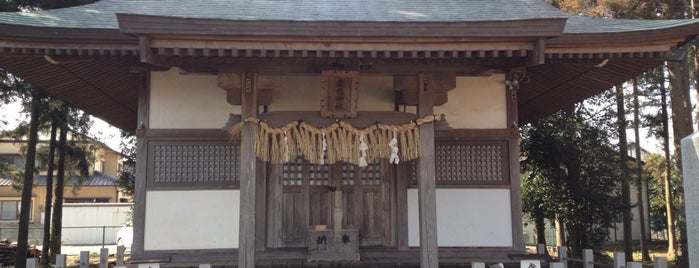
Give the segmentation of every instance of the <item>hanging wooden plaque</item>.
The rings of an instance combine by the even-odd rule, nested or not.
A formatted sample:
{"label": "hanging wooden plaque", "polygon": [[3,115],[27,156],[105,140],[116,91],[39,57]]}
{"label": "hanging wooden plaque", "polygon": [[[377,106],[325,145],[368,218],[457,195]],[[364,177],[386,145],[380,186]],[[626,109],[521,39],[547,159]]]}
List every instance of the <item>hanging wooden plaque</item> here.
{"label": "hanging wooden plaque", "polygon": [[353,118],[357,116],[358,96],[358,71],[327,70],[322,72],[321,87],[321,116],[335,118]]}

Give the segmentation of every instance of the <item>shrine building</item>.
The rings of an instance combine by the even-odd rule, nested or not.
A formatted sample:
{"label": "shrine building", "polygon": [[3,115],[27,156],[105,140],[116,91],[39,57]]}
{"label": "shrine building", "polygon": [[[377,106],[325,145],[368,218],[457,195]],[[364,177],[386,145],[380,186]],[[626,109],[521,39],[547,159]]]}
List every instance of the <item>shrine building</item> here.
{"label": "shrine building", "polygon": [[236,0],[185,1],[101,0],[91,4],[61,9],[16,13],[0,13],[0,67],[56,97],[137,136],[137,176],[132,263],[158,263],[162,266],[229,265],[248,267],[281,264],[310,266],[342,262],[357,266],[407,265],[428,267],[511,260],[525,253],[522,230],[518,127],[572,105],[666,62],[683,60],[683,46],[699,33],[699,20],[634,20],[596,19],[564,13],[541,0],[389,0],[324,1],[312,0],[246,1]]}

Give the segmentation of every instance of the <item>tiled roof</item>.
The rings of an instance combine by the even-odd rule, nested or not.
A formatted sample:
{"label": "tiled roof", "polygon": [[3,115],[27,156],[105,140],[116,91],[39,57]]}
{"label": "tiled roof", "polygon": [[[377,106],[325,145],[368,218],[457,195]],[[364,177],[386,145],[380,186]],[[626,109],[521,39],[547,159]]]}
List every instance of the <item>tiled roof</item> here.
{"label": "tiled roof", "polygon": [[[92,176],[91,176],[79,185],[86,186],[114,186],[119,185],[116,178],[105,174],[101,172],[95,171]],[[46,185],[46,175],[40,175],[35,181],[35,185],[42,186]],[[68,186],[78,185],[78,178],[74,176],[69,179],[64,185]],[[55,182],[55,176],[54,179]]]}
{"label": "tiled roof", "polygon": [[540,0],[399,0],[364,0],[342,1],[306,0],[260,0],[252,1],[230,0],[188,1],[174,0],[102,0],[92,4],[68,8],[24,13],[0,13],[0,21],[4,23],[52,27],[118,29],[115,13],[213,19],[252,21],[259,20],[266,21],[343,21],[400,22],[454,22],[519,20],[549,18],[565,18],[566,14]]}
{"label": "tiled roof", "polygon": [[364,0],[342,1],[304,0],[260,0],[252,1],[230,0],[188,1],[172,0],[101,0],[96,3],[68,8],[29,12],[0,12],[0,23],[44,27],[108,29],[119,29],[116,13],[129,14],[243,21],[301,21],[305,22],[336,21],[361,22],[475,22],[520,20],[550,18],[568,18],[564,34],[619,32],[669,28],[698,22],[694,20],[643,20],[597,19],[567,14],[540,0],[425,0],[421,1],[405,0]]}
{"label": "tiled roof", "polygon": [[[101,172],[95,171],[87,180],[83,181],[80,185],[85,186],[117,186],[118,184],[117,178],[108,175]],[[46,175],[39,175],[35,180],[34,184],[38,186],[46,186]],[[13,186],[13,180],[9,178],[0,177],[0,187],[9,186]],[[72,186],[77,185],[79,181],[76,176],[70,178],[65,184],[67,186]],[[55,176],[54,179],[55,182]]]}
{"label": "tiled roof", "polygon": [[593,18],[575,15],[569,15],[564,31],[565,34],[594,33],[604,33],[627,32],[646,30],[655,30],[697,23],[699,20],[644,20],[622,19]]}

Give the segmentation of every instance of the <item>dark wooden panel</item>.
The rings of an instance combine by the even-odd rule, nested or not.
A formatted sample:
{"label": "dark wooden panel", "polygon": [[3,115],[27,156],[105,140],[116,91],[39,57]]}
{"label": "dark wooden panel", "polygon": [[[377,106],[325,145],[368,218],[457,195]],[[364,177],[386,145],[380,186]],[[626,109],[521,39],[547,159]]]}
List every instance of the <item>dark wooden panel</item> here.
{"label": "dark wooden panel", "polygon": [[350,227],[356,227],[360,225],[361,213],[362,209],[356,206],[356,200],[359,200],[356,193],[353,189],[345,188],[344,187],[342,195],[343,201],[342,207],[344,215],[343,220],[343,225]]}
{"label": "dark wooden panel", "polygon": [[363,168],[347,163],[338,163],[331,165],[312,165],[298,157],[295,161],[270,167],[268,182],[269,188],[268,232],[267,244],[271,247],[296,247],[301,238],[299,234],[288,233],[310,228],[314,225],[326,225],[328,229],[333,227],[332,217],[334,204],[333,191],[342,191],[340,206],[343,212],[343,228],[356,228],[360,230],[361,246],[386,246],[395,245],[396,205],[391,203],[395,180],[395,166],[383,161],[373,163]]}
{"label": "dark wooden panel", "polygon": [[[219,129],[146,129],[144,132],[144,137],[150,140],[160,140],[183,141],[187,140],[198,141],[223,141],[233,143],[238,143],[238,140],[231,140],[230,137],[226,131]],[[230,120],[234,120],[236,123],[240,121],[240,116],[235,116]]]}
{"label": "dark wooden panel", "polygon": [[436,131],[435,134],[436,141],[450,140],[453,141],[461,140],[466,141],[495,140],[500,140],[514,138],[518,137],[518,133],[514,133],[509,129],[452,129],[454,130]]}
{"label": "dark wooden panel", "polygon": [[148,168],[148,186],[159,187],[171,187],[175,186],[190,187],[218,185],[237,185],[239,181],[239,165],[240,149],[238,145],[225,142],[187,141],[149,141]]}
{"label": "dark wooden panel", "polygon": [[384,244],[384,233],[383,231],[384,225],[390,223],[385,221],[389,219],[383,212],[384,212],[382,208],[384,204],[381,192],[377,189],[375,190],[363,189],[362,194],[362,201],[363,219],[360,227],[362,240],[361,245],[364,246],[378,246]]}
{"label": "dark wooden panel", "polygon": [[323,225],[330,226],[332,223],[331,214],[332,216],[332,201],[331,192],[329,191],[327,186],[314,186],[316,187],[311,187],[309,197],[309,203],[310,225]]}
{"label": "dark wooden panel", "polygon": [[[305,203],[301,189],[294,191],[284,191],[281,197],[282,201],[282,244],[286,247],[301,247],[305,246],[306,236],[308,226],[306,223],[304,203]],[[292,187],[295,188],[301,188],[299,187]],[[291,187],[285,187],[288,188],[293,188]]]}
{"label": "dark wooden panel", "polygon": [[455,141],[439,141],[435,147],[435,158],[436,180],[438,185],[500,185],[509,184],[509,160],[508,156],[509,149],[506,141],[475,142]]}
{"label": "dark wooden panel", "polygon": [[414,167],[414,161],[409,162],[401,162],[397,167],[395,172],[396,176],[395,181],[396,182],[395,189],[395,206],[396,204],[395,225],[396,244],[399,250],[408,250],[408,238],[409,234],[408,227],[408,209],[407,190],[408,186],[412,180],[412,172],[408,172],[408,167]]}
{"label": "dark wooden panel", "polygon": [[282,166],[280,163],[275,165],[269,165],[267,176],[267,201],[268,205],[266,213],[267,219],[267,225],[266,246],[269,248],[277,248],[282,246],[282,222],[281,218],[282,210],[282,199],[280,198],[283,194],[282,193],[281,180]]}

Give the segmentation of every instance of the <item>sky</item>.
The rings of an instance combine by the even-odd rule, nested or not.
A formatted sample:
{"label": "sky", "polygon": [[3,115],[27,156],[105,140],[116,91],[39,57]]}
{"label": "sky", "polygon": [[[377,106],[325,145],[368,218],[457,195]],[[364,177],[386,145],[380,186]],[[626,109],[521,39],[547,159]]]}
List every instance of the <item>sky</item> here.
{"label": "sky", "polygon": [[[93,125],[88,134],[92,137],[108,145],[112,150],[120,151],[120,143],[121,141],[119,129],[110,125],[99,118],[93,117]],[[0,117],[4,120],[8,121],[8,125],[2,128],[5,129],[11,129],[17,126],[21,121],[28,120],[28,115],[21,113],[21,107],[20,103],[16,102],[17,103],[3,104],[0,110]]]}

